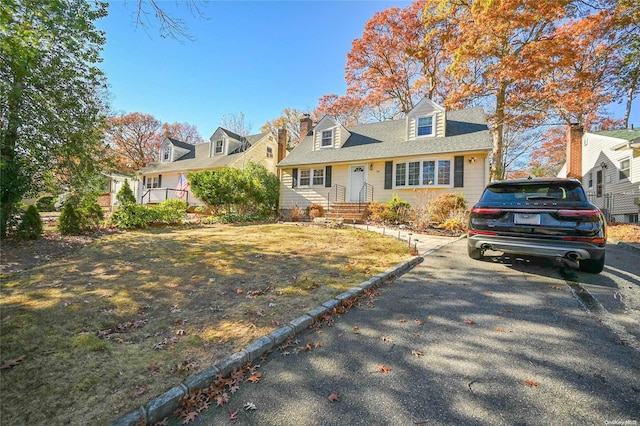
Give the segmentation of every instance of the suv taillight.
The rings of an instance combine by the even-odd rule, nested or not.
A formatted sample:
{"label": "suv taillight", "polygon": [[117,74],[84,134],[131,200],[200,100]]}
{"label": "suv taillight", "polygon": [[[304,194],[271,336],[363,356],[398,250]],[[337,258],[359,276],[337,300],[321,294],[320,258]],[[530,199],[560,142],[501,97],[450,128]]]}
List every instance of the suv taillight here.
{"label": "suv taillight", "polygon": [[582,210],[579,209],[575,210],[558,210],[557,214],[564,217],[592,217],[600,215],[600,211],[591,209],[584,209]]}
{"label": "suv taillight", "polygon": [[498,215],[502,213],[502,210],[497,208],[496,208],[495,208],[474,207],[471,211],[472,214],[487,215]]}

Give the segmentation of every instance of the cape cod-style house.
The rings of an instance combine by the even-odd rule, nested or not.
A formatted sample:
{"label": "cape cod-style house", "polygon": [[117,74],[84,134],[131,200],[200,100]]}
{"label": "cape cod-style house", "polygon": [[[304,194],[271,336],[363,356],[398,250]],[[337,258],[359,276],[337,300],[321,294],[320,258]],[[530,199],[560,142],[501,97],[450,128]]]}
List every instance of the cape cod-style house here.
{"label": "cape cod-style house", "polygon": [[213,170],[225,167],[243,168],[251,162],[263,165],[268,170],[276,174],[276,165],[285,149],[278,149],[278,143],[275,137],[269,132],[251,135],[245,137],[220,127],[212,135],[208,142],[192,145],[167,137],[160,143],[158,161],[148,165],[138,172],[138,202],[142,204],[155,204],[168,199],[184,199],[191,205],[200,205],[204,204],[193,195],[188,185],[187,178],[188,173],[203,170]]}
{"label": "cape cod-style house", "polygon": [[301,141],[278,166],[281,181],[280,208],[285,210],[297,207],[305,208],[311,204],[320,204],[330,213],[358,206],[358,211],[363,211],[362,205],[371,202],[387,202],[395,195],[410,203],[424,202],[425,198],[448,192],[463,193],[468,205],[473,205],[479,198],[489,179],[489,161],[492,150],[492,141],[483,109],[479,107],[449,112],[428,98],[421,101],[402,119],[345,127],[328,114],[314,126],[308,117],[301,119]]}
{"label": "cape cod-style house", "polygon": [[590,202],[600,208],[609,221],[632,223],[639,223],[640,207],[640,130],[634,128],[593,132],[584,132],[582,127],[578,125],[572,125],[569,129],[567,144],[567,161],[558,176],[565,177],[571,177],[581,180]]}

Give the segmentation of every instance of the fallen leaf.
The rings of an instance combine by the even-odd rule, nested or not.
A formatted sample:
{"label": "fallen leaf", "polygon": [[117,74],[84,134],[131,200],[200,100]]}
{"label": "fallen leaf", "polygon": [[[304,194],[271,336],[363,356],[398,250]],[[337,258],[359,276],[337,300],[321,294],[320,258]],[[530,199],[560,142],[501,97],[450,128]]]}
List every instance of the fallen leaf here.
{"label": "fallen leaf", "polygon": [[255,383],[259,382],[262,374],[261,372],[254,372],[247,380],[253,383]]}
{"label": "fallen leaf", "polygon": [[468,325],[472,325],[476,323],[475,322],[473,319],[465,319],[464,323]]}
{"label": "fallen leaf", "polygon": [[176,331],[176,334],[180,336],[184,336],[186,333],[187,332],[183,329],[180,329]]}
{"label": "fallen leaf", "polygon": [[237,294],[242,294],[244,293],[243,289],[239,288],[236,290]]}
{"label": "fallen leaf", "polygon": [[539,383],[536,381],[530,380],[530,379],[523,382],[528,386],[533,387],[537,387]]}
{"label": "fallen leaf", "polygon": [[424,323],[424,321],[420,319],[415,319],[415,323],[418,325],[423,325]]}
{"label": "fallen leaf", "polygon": [[402,318],[398,320],[400,321],[398,322],[402,323],[406,323],[407,321],[406,319]]}
{"label": "fallen leaf", "polygon": [[359,328],[358,326],[354,326],[353,329],[354,333],[359,334]]}
{"label": "fallen leaf", "polygon": [[255,404],[250,402],[248,402],[243,405],[244,410],[248,411],[251,410],[257,410],[257,408]]}
{"label": "fallen leaf", "polygon": [[238,420],[238,414],[239,410],[233,411],[230,409],[228,410],[229,414],[229,420],[236,421],[234,420]]}
{"label": "fallen leaf", "polygon": [[229,402],[229,395],[225,392],[222,393],[222,394],[216,397],[216,405],[218,406],[222,406],[227,403]]}
{"label": "fallen leaf", "polygon": [[392,368],[384,365],[379,365],[377,368],[378,371],[383,373],[386,374],[392,370]]}
{"label": "fallen leaf", "polygon": [[385,342],[393,342],[393,339],[388,336],[382,336],[381,339]]}
{"label": "fallen leaf", "polygon": [[187,424],[193,421],[197,418],[198,414],[198,412],[196,411],[191,411],[193,412],[189,412],[185,417],[182,423],[183,424]]}
{"label": "fallen leaf", "polygon": [[5,360],[0,366],[0,370],[8,369],[16,366],[20,365],[25,358],[25,355],[22,355],[18,357],[10,360]]}
{"label": "fallen leaf", "polygon": [[169,419],[170,418],[166,417],[162,419],[164,420],[154,423],[154,426],[168,426]]}
{"label": "fallen leaf", "polygon": [[148,391],[148,386],[145,385],[145,386],[138,387],[134,392],[134,397],[138,397],[142,395]]}
{"label": "fallen leaf", "polygon": [[328,398],[330,402],[336,402],[340,400],[339,394],[338,393],[334,391],[334,392],[330,394]]}
{"label": "fallen leaf", "polygon": [[496,332],[500,332],[503,333],[506,331],[503,328],[499,327],[495,329]]}
{"label": "fallen leaf", "polygon": [[424,354],[420,351],[416,350],[412,350],[412,355],[417,356],[415,357],[419,357],[423,355]]}

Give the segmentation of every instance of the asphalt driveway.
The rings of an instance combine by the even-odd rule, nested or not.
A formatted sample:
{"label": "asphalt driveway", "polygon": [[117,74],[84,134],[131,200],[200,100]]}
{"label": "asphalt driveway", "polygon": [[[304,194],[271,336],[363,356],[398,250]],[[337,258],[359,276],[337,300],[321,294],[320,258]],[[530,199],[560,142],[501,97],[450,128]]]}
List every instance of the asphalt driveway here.
{"label": "asphalt driveway", "polygon": [[[285,351],[275,350],[259,368],[262,375],[258,383],[245,382],[225,406],[204,410],[192,424],[291,425],[360,425],[541,424],[638,424],[640,417],[640,252],[609,247],[606,271],[596,276],[565,269],[546,260],[511,258],[497,254],[482,261],[471,261],[466,254],[466,240],[459,240],[426,256],[424,262],[391,284],[380,287],[379,294],[334,320],[333,325],[305,331],[297,336],[298,342]],[[236,421],[229,421],[229,412],[238,411]],[[295,351],[310,342],[313,350]],[[255,404],[255,410],[243,410],[245,403]],[[332,403],[328,397],[335,392],[340,398]],[[173,418],[170,424],[182,424]]]}

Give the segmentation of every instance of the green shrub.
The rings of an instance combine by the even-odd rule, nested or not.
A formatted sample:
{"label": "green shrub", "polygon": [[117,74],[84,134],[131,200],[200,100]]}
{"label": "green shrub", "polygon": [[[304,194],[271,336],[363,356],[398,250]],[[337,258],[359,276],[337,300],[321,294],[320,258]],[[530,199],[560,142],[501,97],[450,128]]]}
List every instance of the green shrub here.
{"label": "green shrub", "polygon": [[116,195],[116,199],[119,205],[132,204],[136,204],[136,199],[131,188],[127,179],[125,179],[123,185]]}
{"label": "green shrub", "polygon": [[57,228],[60,233],[64,235],[78,235],[82,228],[82,218],[72,201],[68,200],[64,205],[58,221]]}
{"label": "green shrub", "polygon": [[121,206],[120,209],[113,214],[111,219],[111,223],[119,228],[127,229],[146,228],[158,218],[157,210],[151,207],[144,205],[132,204],[128,203]]}
{"label": "green shrub", "polygon": [[55,211],[54,198],[55,197],[51,196],[46,195],[48,196],[43,196],[39,198],[36,202],[36,206],[39,212],[51,212]]}
{"label": "green shrub", "polygon": [[104,212],[101,206],[97,202],[95,198],[89,196],[84,198],[80,203],[78,208],[78,212],[81,218],[81,226],[82,230],[97,227],[101,225],[104,219]]}
{"label": "green shrub", "polygon": [[410,210],[410,205],[407,201],[403,200],[397,195],[393,195],[392,199],[387,202],[389,208],[389,212],[390,216],[388,220],[395,222],[403,223],[407,221]]}
{"label": "green shrub", "polygon": [[38,210],[35,205],[30,205],[26,210],[22,217],[22,221],[18,227],[18,234],[21,238],[32,239],[36,239],[40,237],[43,231],[43,226]]}
{"label": "green shrub", "polygon": [[459,214],[459,211],[464,211],[466,208],[466,202],[463,195],[458,193],[444,193],[429,202],[429,207],[428,207],[430,222],[436,224],[442,224],[453,215]]}
{"label": "green shrub", "polygon": [[308,206],[307,207],[305,211],[306,215],[312,220],[317,217],[323,217],[324,215],[324,209],[322,205],[318,204],[312,204]]}
{"label": "green shrub", "polygon": [[172,224],[180,223],[186,217],[187,213],[186,213],[188,204],[185,200],[175,199],[170,199],[164,201],[154,208],[156,215],[155,221]]}

